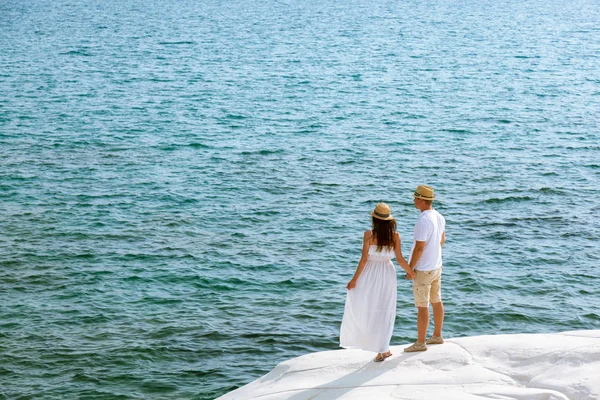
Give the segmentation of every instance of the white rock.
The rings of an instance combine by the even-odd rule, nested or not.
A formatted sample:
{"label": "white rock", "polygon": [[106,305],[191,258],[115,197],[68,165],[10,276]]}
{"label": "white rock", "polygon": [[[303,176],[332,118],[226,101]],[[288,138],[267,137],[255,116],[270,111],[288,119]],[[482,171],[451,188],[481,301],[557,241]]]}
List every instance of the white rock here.
{"label": "white rock", "polygon": [[393,356],[380,363],[374,363],[374,353],[357,350],[336,350],[309,354],[283,362],[265,376],[219,398],[221,400],[278,399],[301,400],[348,399],[405,399],[469,400],[480,399],[556,400],[589,400],[600,399],[600,330],[546,334],[493,335],[447,339],[443,345],[430,345],[428,351],[419,353],[403,353],[405,345],[391,347]]}

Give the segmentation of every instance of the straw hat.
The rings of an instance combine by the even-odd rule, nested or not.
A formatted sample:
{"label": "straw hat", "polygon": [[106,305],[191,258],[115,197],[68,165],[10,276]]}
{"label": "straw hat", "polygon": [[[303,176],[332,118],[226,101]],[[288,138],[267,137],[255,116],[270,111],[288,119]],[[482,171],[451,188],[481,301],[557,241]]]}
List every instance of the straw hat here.
{"label": "straw hat", "polygon": [[413,194],[413,197],[416,198],[426,200],[434,200],[435,198],[434,194],[434,190],[432,187],[425,185],[419,185]]}
{"label": "straw hat", "polygon": [[385,203],[378,203],[375,208],[370,214],[373,217],[377,219],[384,220],[392,220],[393,218],[390,207]]}

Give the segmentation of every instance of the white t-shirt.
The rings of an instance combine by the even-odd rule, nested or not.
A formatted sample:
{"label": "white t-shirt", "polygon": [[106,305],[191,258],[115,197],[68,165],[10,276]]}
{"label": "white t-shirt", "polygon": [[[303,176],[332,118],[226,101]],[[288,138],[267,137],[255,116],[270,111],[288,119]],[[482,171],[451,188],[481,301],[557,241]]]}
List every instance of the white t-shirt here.
{"label": "white t-shirt", "polygon": [[430,271],[438,269],[442,266],[442,250],[440,242],[445,229],[445,220],[443,216],[435,210],[432,209],[421,212],[414,229],[413,244],[411,251],[411,257],[415,247],[416,241],[425,241],[426,243],[421,257],[414,268],[419,271]]}

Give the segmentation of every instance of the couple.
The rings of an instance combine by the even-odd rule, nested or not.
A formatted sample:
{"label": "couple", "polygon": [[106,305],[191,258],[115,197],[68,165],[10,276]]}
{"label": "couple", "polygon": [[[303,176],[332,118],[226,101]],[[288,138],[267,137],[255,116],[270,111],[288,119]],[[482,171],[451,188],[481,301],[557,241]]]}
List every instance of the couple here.
{"label": "couple", "polygon": [[[389,348],[396,315],[397,283],[396,272],[391,259],[396,258],[398,263],[406,272],[406,279],[413,280],[413,291],[417,314],[417,323],[418,337],[416,342],[403,350],[407,352],[427,351],[427,344],[443,344],[442,329],[444,317],[444,310],[441,298],[442,248],[445,241],[445,218],[431,207],[435,197],[433,188],[425,185],[419,185],[413,194],[415,207],[419,210],[420,214],[414,229],[414,239],[409,263],[402,257],[400,236],[396,229],[396,223],[387,204],[379,203],[371,213],[373,229],[364,233],[362,255],[354,276],[347,285],[348,290],[340,334],[340,346],[344,348],[356,348],[377,352],[375,362],[380,362],[392,355]],[[434,317],[434,330],[432,338],[425,340],[429,323],[429,305],[431,301]]]}

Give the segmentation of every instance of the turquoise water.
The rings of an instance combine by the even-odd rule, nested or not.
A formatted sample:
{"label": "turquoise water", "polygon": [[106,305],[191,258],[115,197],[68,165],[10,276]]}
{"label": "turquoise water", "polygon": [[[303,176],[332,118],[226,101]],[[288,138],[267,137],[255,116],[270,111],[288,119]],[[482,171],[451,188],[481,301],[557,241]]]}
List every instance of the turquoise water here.
{"label": "turquoise water", "polygon": [[[407,254],[416,213],[410,195],[418,183],[434,185],[439,199],[435,207],[446,216],[448,241],[445,250],[445,336],[600,329],[600,280],[598,247],[600,234],[600,9],[594,1],[506,1],[322,1],[218,0],[165,2],[68,0],[22,2],[10,0],[0,2],[0,399],[212,399],[259,377],[287,358],[337,347],[345,289],[359,259],[362,231],[370,225],[368,212],[380,200],[392,205]],[[409,283],[400,279],[394,345],[414,340],[415,318]]]}

